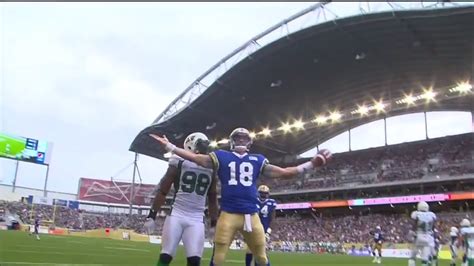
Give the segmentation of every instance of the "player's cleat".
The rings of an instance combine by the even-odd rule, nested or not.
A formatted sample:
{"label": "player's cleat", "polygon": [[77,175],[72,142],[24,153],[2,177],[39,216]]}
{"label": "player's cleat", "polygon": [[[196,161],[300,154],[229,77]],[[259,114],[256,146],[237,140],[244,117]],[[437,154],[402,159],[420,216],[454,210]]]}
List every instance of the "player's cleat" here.
{"label": "player's cleat", "polygon": [[372,263],[376,263],[377,261],[377,257],[374,257],[373,261],[372,262]]}
{"label": "player's cleat", "polygon": [[381,258],[378,258],[377,263],[380,264],[381,264]]}

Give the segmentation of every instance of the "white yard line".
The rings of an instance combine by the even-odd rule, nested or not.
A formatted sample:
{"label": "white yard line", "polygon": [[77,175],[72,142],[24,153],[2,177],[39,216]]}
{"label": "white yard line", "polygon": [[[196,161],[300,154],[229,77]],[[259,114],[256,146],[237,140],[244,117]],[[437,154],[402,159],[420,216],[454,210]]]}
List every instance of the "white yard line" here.
{"label": "white yard line", "polygon": [[[238,264],[242,264],[246,262],[242,260],[234,260],[226,259],[225,262],[227,263]],[[210,261],[210,258],[203,258],[200,260],[205,261]]]}
{"label": "white yard line", "polygon": [[119,247],[115,247],[107,246],[103,248],[109,249],[124,250],[140,251],[143,252],[151,252],[150,250],[142,249],[129,248]]}
{"label": "white yard line", "polygon": [[84,244],[88,244],[82,241],[78,241],[70,240],[65,242],[70,243],[75,243]]}
{"label": "white yard line", "polygon": [[[69,252],[65,251],[59,252],[45,250],[45,251],[22,250],[21,250],[3,250],[3,251],[11,253],[29,253],[46,254],[50,254],[69,255],[75,255],[92,256],[96,257],[111,256],[115,257],[118,255],[114,254],[106,254],[102,252],[103,253],[96,254],[88,252],[87,253],[73,252]],[[135,256],[140,256],[142,255],[136,254],[132,254]],[[146,250],[145,252],[152,252],[147,250]],[[128,255],[133,255],[131,254],[130,254]]]}

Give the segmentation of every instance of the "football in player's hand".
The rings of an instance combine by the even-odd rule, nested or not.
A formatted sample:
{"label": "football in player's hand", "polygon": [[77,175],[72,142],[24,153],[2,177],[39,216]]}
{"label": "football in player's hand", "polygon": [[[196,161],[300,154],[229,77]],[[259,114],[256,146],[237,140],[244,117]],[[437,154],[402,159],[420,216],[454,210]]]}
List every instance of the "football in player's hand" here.
{"label": "football in player's hand", "polygon": [[317,155],[313,157],[311,161],[315,167],[320,167],[325,165],[331,160],[332,156],[331,152],[330,151],[326,149],[323,149],[319,151]]}

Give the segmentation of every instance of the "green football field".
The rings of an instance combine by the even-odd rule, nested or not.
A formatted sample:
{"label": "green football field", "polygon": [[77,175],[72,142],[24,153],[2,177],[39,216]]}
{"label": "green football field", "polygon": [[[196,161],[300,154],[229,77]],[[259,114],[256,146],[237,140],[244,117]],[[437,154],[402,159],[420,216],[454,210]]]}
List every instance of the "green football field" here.
{"label": "green football field", "polygon": [[[0,265],[121,265],[156,265],[160,246],[143,242],[137,242],[118,240],[96,238],[65,236],[41,235],[41,240],[36,240],[34,236],[29,236],[27,232],[13,231],[0,231]],[[274,252],[269,254],[272,266],[320,265],[357,266],[378,265],[371,263],[371,257],[354,257],[346,256],[285,253]],[[228,255],[226,265],[244,265],[244,251],[231,251]],[[407,266],[407,259],[385,259],[381,265],[394,266]],[[186,265],[184,251],[180,249],[175,259],[171,265]],[[202,265],[209,265],[211,250],[206,250],[203,259]],[[448,261],[441,261],[439,266],[449,266]]]}

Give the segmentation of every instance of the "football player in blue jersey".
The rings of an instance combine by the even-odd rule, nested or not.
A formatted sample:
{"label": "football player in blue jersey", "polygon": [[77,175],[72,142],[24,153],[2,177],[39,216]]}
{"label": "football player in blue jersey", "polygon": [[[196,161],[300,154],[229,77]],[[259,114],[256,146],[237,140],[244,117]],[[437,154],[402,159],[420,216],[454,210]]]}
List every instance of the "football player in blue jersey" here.
{"label": "football player in blue jersey", "polygon": [[[264,229],[267,244],[270,240],[270,235],[272,231],[271,227],[271,223],[274,221],[276,214],[275,210],[277,206],[276,200],[269,198],[270,192],[269,186],[264,185],[258,186],[259,204],[259,217]],[[253,255],[249,249],[247,249],[245,260],[246,266],[250,266],[253,259]],[[267,264],[270,265],[270,263]]]}
{"label": "football player in blue jersey", "polygon": [[34,235],[35,235],[37,240],[40,240],[39,234],[40,218],[41,216],[38,215],[34,220]]}
{"label": "football player in blue jersey", "polygon": [[376,226],[376,227],[375,231],[371,231],[370,234],[373,236],[374,246],[372,253],[372,254],[374,258],[372,262],[381,264],[382,254],[382,246],[384,239],[382,231],[380,226]]}
{"label": "football player in blue jersey", "polygon": [[149,135],[155,139],[168,151],[203,167],[215,169],[221,184],[221,212],[215,229],[214,244],[214,254],[210,265],[222,266],[231,243],[237,231],[241,232],[249,248],[254,256],[257,265],[267,265],[268,261],[265,248],[265,232],[259,218],[259,203],[256,184],[260,175],[271,178],[289,178],[326,164],[332,157],[331,152],[325,149],[321,150],[309,161],[294,167],[283,168],[270,164],[262,154],[248,154],[252,142],[252,138],[249,131],[244,128],[237,128],[229,135],[230,151],[217,150],[207,154],[196,154],[177,147],[168,141],[166,136],[161,137],[154,134]]}

